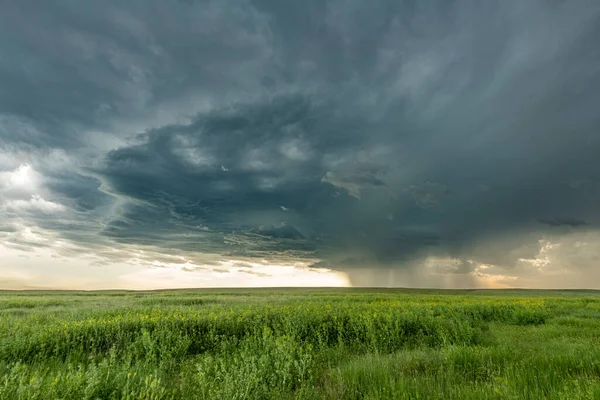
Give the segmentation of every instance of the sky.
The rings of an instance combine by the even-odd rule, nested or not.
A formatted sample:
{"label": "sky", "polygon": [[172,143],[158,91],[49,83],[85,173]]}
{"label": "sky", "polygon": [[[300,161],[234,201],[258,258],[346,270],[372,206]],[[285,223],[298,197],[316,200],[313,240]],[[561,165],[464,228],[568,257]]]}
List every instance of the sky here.
{"label": "sky", "polygon": [[0,3],[0,289],[74,289],[272,286],[370,286],[464,288],[600,288],[600,3],[596,0],[499,0],[325,1],[238,0],[22,1]]}

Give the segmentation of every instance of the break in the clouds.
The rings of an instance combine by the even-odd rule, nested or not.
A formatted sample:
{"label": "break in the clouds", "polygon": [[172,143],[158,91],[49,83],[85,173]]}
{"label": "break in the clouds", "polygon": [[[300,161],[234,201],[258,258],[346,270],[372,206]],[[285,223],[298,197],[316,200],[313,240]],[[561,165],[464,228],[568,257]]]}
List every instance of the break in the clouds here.
{"label": "break in the clouds", "polygon": [[3,2],[0,12],[0,287],[61,286],[54,281],[74,275],[67,287],[128,287],[344,284],[334,272],[343,272],[353,285],[470,287],[475,286],[600,287],[600,4],[597,0],[555,1],[321,1],[285,2],[272,0],[81,2]]}

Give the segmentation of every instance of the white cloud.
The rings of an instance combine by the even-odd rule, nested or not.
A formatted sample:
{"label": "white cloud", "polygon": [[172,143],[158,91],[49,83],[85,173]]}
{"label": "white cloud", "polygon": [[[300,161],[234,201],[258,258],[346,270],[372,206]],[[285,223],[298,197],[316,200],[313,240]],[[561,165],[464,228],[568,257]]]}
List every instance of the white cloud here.
{"label": "white cloud", "polygon": [[48,191],[42,185],[43,177],[28,164],[24,164],[13,170],[6,172],[0,172],[0,212],[2,210],[19,214],[24,213],[36,213],[49,214],[66,211],[67,209],[64,205],[45,199],[42,194],[49,195]]}
{"label": "white cloud", "polygon": [[11,171],[0,172],[0,194],[6,197],[15,197],[22,196],[25,194],[33,194],[38,190],[40,183],[40,176],[30,165],[24,164]]}
{"label": "white cloud", "polygon": [[67,211],[66,207],[61,204],[56,203],[51,201],[47,201],[38,195],[34,195],[28,200],[15,200],[7,202],[6,206],[7,210],[12,211],[19,213],[24,212],[34,212],[38,211],[45,214],[49,214]]}

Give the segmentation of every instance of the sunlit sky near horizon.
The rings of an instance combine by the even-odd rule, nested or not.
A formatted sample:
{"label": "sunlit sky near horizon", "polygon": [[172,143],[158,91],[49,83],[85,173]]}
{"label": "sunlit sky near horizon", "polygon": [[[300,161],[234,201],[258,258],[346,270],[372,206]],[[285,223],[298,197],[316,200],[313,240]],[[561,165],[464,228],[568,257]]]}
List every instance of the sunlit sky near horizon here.
{"label": "sunlit sky near horizon", "polygon": [[382,286],[460,288],[600,288],[600,3],[596,0],[550,1],[366,1],[344,0],[288,2],[277,0],[235,0],[101,1],[82,0],[53,2],[12,1],[0,3],[0,289],[141,289],[202,287],[313,286]]}

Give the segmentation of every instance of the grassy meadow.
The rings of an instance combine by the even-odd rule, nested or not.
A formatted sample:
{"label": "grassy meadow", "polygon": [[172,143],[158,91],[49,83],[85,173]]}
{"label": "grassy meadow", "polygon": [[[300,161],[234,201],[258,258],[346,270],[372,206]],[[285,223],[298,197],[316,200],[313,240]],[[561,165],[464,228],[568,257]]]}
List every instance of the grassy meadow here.
{"label": "grassy meadow", "polygon": [[0,292],[0,399],[410,399],[600,399],[600,293],[592,291],[461,291],[370,289],[259,289],[133,292]]}

